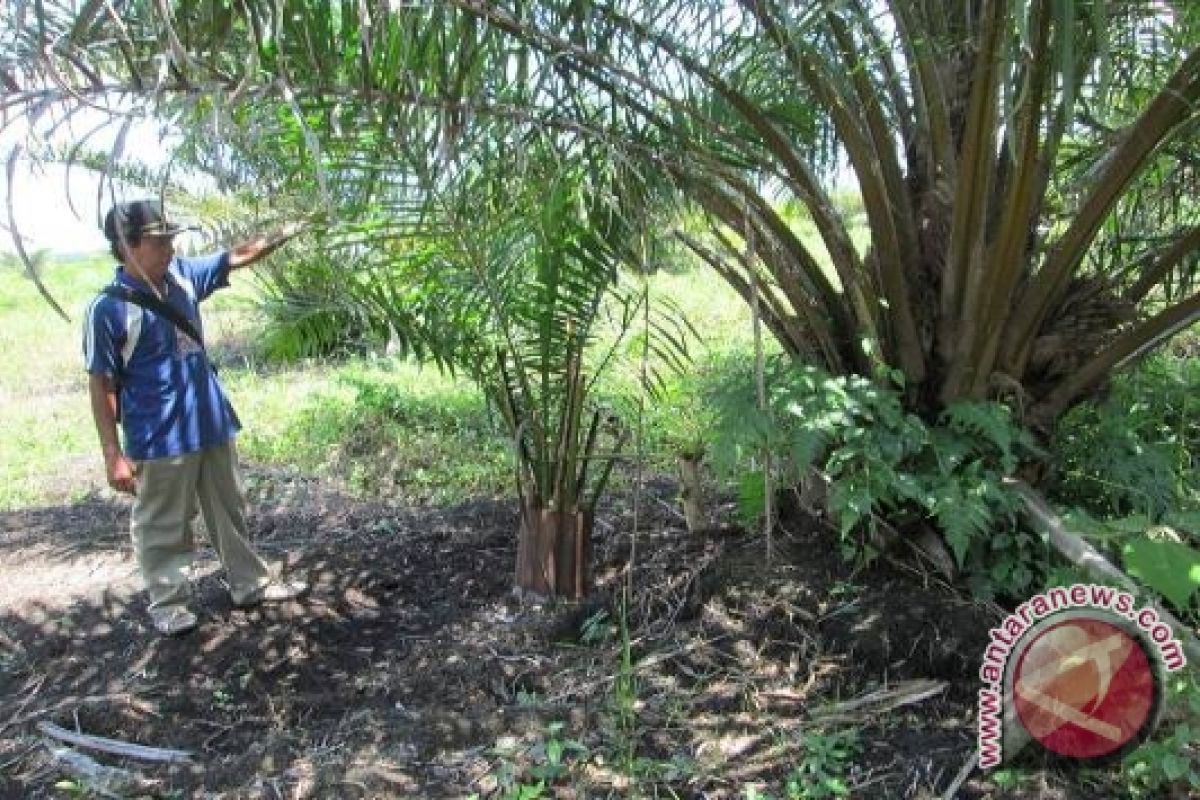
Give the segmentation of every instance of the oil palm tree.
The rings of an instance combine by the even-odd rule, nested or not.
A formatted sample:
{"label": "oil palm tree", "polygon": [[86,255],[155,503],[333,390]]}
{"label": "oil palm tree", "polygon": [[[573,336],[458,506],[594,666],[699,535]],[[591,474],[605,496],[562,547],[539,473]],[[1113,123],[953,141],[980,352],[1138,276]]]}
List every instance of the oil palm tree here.
{"label": "oil palm tree", "polygon": [[[1199,12],[1194,3],[1037,0],[775,2],[600,2],[276,3],[246,2],[190,4],[10,3],[2,77],[8,119],[94,113],[96,108],[173,117],[203,135],[210,163],[236,165],[248,138],[291,154],[296,171],[316,175],[322,201],[347,214],[346,200],[392,203],[397,153],[445,159],[466,140],[493,137],[492,123],[520,118],[642,150],[717,222],[712,238],[688,243],[742,291],[761,284],[769,323],[787,349],[839,372],[867,372],[881,363],[904,374],[913,408],[931,411],[962,397],[1012,396],[1036,423],[1048,424],[1112,372],[1197,318],[1197,295],[1155,291],[1164,284],[1185,289],[1196,259],[1194,147],[1200,94]],[[840,155],[858,182],[870,237],[865,252],[853,244],[850,225],[831,198],[827,170]],[[803,206],[821,243],[804,242],[771,193]],[[746,259],[741,238],[753,231],[753,256]]]}
{"label": "oil palm tree", "polygon": [[[639,191],[631,175],[612,170],[604,159],[562,157],[563,141],[532,136],[524,143],[526,166],[521,180],[493,181],[485,169],[466,167],[473,177],[450,184],[430,199],[425,212],[392,243],[364,256],[353,277],[328,276],[327,284],[341,286],[342,301],[363,318],[384,324],[402,345],[423,359],[473,378],[499,413],[514,446],[514,476],[522,514],[514,583],[536,594],[582,598],[590,589],[590,543],[595,510],[627,437],[623,422],[595,401],[596,382],[620,350],[623,337],[651,318],[645,295],[626,289],[618,280],[623,266],[638,266],[639,219],[645,215],[647,194]],[[601,347],[597,340],[600,325],[615,318],[617,337]],[[658,349],[682,347],[681,339],[648,331]],[[335,251],[348,249],[334,232],[331,244]]]}
{"label": "oil palm tree", "polygon": [[[884,375],[903,382],[907,407],[929,418],[957,399],[1007,399],[1029,424],[1044,429],[1121,368],[1200,318],[1200,299],[1191,282],[1198,244],[1195,147],[1200,116],[1200,10],[1195,3],[1110,0],[827,0],[816,2],[670,0],[365,2],[55,3],[8,5],[0,71],[7,119],[38,122],[105,113],[174,119],[185,131],[190,162],[235,181],[252,181],[274,198],[307,196],[364,247],[380,246],[425,214],[429,191],[462,180],[489,183],[522,172],[523,129],[584,138],[670,182],[711,221],[706,236],[677,233],[681,241],[749,300],[757,295],[765,323],[788,352],[838,373]],[[861,195],[865,243],[831,190],[848,175]],[[120,163],[124,136],[118,136],[107,161]]]}

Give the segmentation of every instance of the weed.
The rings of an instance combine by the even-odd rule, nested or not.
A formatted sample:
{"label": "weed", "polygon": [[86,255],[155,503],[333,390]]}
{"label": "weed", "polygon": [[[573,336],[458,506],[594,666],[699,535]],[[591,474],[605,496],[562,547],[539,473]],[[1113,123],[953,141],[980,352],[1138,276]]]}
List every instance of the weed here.
{"label": "weed", "polygon": [[1056,500],[1062,504],[1079,506],[1104,519],[1142,513],[1156,522],[1175,509],[1200,507],[1200,486],[1195,465],[1200,457],[1200,418],[1196,397],[1200,389],[1200,369],[1194,359],[1161,354],[1148,359],[1133,373],[1115,378],[1108,396],[1100,402],[1082,404],[1064,416],[1056,428],[1053,446],[1058,469],[1052,488]]}
{"label": "weed", "polygon": [[563,737],[564,724],[560,722],[548,724],[544,740],[535,747],[532,753],[536,763],[529,770],[530,774],[542,784],[552,784],[565,777],[568,771],[568,759],[573,756],[585,761],[589,750],[581,742]]}
{"label": "weed", "polygon": [[862,587],[850,581],[842,579],[837,579],[827,592],[828,597],[834,599],[851,598],[857,595],[862,591]]}
{"label": "weed", "polygon": [[988,773],[988,780],[1001,789],[1016,790],[1029,780],[1030,776],[1025,771],[1015,768],[1001,768]]}
{"label": "weed", "polygon": [[743,788],[743,796],[744,800],[775,800],[772,795],[764,793],[756,786],[748,786]]}
{"label": "weed", "polygon": [[512,750],[501,750],[498,754],[502,757],[492,773],[498,796],[504,800],[534,800],[545,796],[552,787],[563,782],[569,775],[573,763],[587,761],[589,753],[587,747],[578,741],[564,736],[565,725],[560,722],[553,722],[546,726],[543,738],[528,749],[529,765],[522,770],[511,760]]}
{"label": "weed", "polygon": [[625,605],[622,600],[618,618],[618,633],[620,637],[620,645],[610,702],[615,720],[615,734],[617,754],[616,762],[625,775],[633,779],[636,775],[638,683],[635,673]]}
{"label": "weed", "polygon": [[743,514],[757,517],[765,506],[762,475],[748,459],[751,454],[767,450],[780,471],[779,485],[795,484],[814,468],[821,470],[830,487],[827,507],[840,526],[844,553],[863,560],[871,559],[880,521],[886,518],[893,529],[929,520],[936,523],[959,566],[975,577],[975,587],[982,593],[1022,594],[1032,583],[1046,552],[1032,538],[994,537],[997,530],[1015,532],[1016,499],[1000,482],[1015,471],[1022,458],[1036,452],[1031,438],[1013,423],[1009,410],[997,403],[958,403],[947,407],[933,425],[905,410],[899,389],[858,376],[835,376],[779,358],[769,368],[769,410],[760,410],[752,393],[753,381],[744,373],[727,386],[717,387],[711,396],[721,419],[713,461],[726,474],[741,475]]}
{"label": "weed", "polygon": [[1200,680],[1192,670],[1192,674],[1177,673],[1168,677],[1166,702],[1169,709],[1183,710],[1178,714],[1183,718],[1174,727],[1127,755],[1123,761],[1122,766],[1130,796],[1136,798],[1152,797],[1171,787],[1190,787],[1191,793],[1200,793],[1200,725],[1195,724],[1200,718]]}
{"label": "weed", "polygon": [[589,646],[597,646],[605,643],[614,637],[614,626],[606,609],[601,609],[587,618],[583,623],[581,627],[579,639],[582,644]]}
{"label": "weed", "polygon": [[228,711],[236,707],[236,703],[231,692],[221,687],[213,688],[212,695],[212,708]]}
{"label": "weed", "polygon": [[784,792],[787,800],[819,800],[849,796],[850,788],[847,782],[847,773],[855,756],[861,751],[858,730],[847,729],[828,733],[812,732],[805,735],[803,741],[803,756],[800,764],[791,771],[784,785]]}

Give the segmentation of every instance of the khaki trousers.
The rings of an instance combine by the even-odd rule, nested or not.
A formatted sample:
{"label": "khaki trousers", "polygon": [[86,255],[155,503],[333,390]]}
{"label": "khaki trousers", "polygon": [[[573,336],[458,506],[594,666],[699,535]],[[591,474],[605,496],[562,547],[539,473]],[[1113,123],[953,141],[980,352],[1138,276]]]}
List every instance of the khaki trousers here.
{"label": "khaki trousers", "polygon": [[198,502],[211,543],[226,571],[233,602],[240,603],[271,581],[269,568],[248,543],[244,498],[234,441],[225,443],[182,456],[138,461],[137,492],[132,513],[131,534],[140,569],[150,597],[150,608],[186,605],[190,596],[189,574],[194,554],[193,522]]}

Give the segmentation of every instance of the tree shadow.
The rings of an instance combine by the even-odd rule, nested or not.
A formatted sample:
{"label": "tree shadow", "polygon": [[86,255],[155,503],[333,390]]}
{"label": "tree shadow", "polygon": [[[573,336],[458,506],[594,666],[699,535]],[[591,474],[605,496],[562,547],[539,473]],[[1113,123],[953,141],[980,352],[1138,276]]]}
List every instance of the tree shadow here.
{"label": "tree shadow", "polygon": [[[288,573],[311,581],[311,593],[298,601],[244,610],[234,608],[218,572],[195,579],[193,604],[202,621],[197,631],[179,638],[160,638],[148,628],[145,592],[118,588],[63,604],[52,596],[0,612],[0,762],[7,766],[0,787],[2,796],[40,797],[60,774],[40,745],[37,723],[47,721],[92,735],[193,752],[192,765],[149,765],[97,754],[104,763],[121,763],[161,782],[162,790],[189,794],[202,787],[271,797],[268,787],[306,787],[322,796],[388,791],[436,796],[447,787],[447,777],[412,768],[413,759],[471,745],[485,732],[474,722],[470,704],[487,699],[488,683],[480,678],[490,658],[471,642],[471,632],[509,622],[518,613],[510,594],[515,515],[504,503],[473,503],[449,509],[329,516],[292,560]],[[53,543],[48,558],[122,521],[116,505],[89,500],[76,506],[20,512],[26,529],[15,533],[11,519],[2,524],[12,549],[43,536]],[[51,530],[66,521],[77,528]]]}

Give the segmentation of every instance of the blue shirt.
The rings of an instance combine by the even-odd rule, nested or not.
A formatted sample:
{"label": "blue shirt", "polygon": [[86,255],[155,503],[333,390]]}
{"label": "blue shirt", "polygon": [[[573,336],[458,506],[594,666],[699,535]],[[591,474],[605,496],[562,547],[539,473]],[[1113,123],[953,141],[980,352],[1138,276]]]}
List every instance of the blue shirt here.
{"label": "blue shirt", "polygon": [[[136,460],[156,459],[192,453],[230,440],[241,427],[202,347],[177,328],[170,320],[140,306],[101,293],[89,306],[84,323],[84,360],[89,374],[110,376],[118,386],[126,456]],[[198,304],[218,289],[228,285],[229,253],[224,252],[202,257],[173,257],[165,279],[167,291],[164,300],[189,319],[203,337]],[[114,282],[152,293],[149,286],[118,266]]]}

